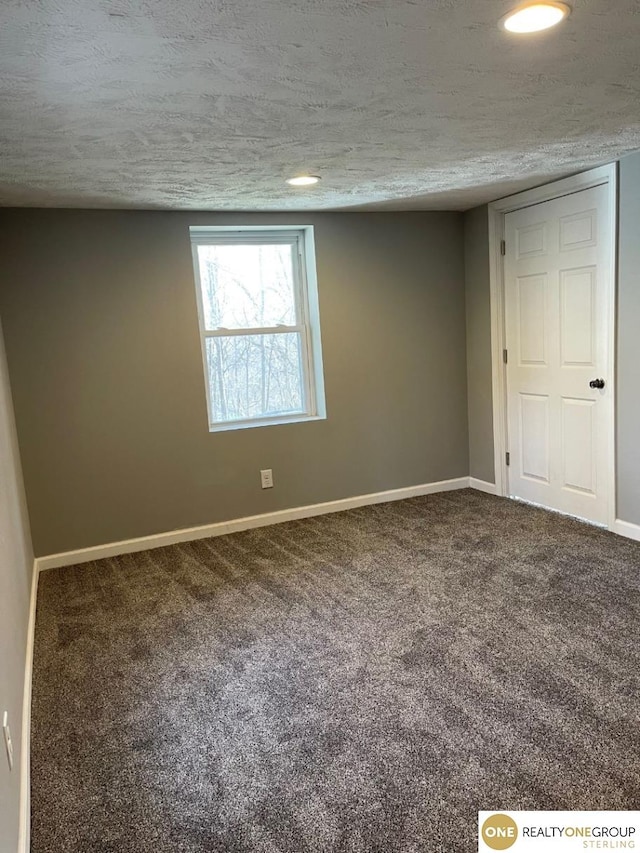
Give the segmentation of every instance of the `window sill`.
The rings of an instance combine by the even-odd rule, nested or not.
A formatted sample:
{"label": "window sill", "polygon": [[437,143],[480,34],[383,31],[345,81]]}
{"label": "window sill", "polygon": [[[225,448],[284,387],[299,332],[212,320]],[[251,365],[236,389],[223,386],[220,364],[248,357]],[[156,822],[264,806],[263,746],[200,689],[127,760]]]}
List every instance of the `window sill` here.
{"label": "window sill", "polygon": [[215,433],[259,427],[279,426],[289,424],[296,424],[317,421],[326,420],[326,415],[313,415],[300,414],[286,417],[279,417],[241,421],[230,422],[222,424],[218,423],[209,425],[209,433]]}

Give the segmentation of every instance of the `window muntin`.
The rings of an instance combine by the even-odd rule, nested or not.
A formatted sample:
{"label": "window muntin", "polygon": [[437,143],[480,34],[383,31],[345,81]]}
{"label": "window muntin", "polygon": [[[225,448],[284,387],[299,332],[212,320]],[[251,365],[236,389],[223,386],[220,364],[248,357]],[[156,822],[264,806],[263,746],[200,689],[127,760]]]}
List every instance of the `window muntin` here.
{"label": "window muntin", "polygon": [[319,344],[319,324],[313,329],[309,309],[309,293],[304,242],[311,229],[266,231],[253,229],[239,231],[191,229],[210,428],[214,430],[296,421],[318,417],[317,390],[321,373]]}

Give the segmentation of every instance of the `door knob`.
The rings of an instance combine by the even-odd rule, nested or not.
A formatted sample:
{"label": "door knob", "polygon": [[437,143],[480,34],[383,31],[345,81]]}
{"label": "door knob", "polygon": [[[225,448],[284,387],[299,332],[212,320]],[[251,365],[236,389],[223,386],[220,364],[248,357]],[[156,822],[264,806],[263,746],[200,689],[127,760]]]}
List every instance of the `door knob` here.
{"label": "door knob", "polygon": [[605,381],[602,379],[595,379],[591,381],[590,380],[589,386],[593,389],[601,389],[605,387]]}

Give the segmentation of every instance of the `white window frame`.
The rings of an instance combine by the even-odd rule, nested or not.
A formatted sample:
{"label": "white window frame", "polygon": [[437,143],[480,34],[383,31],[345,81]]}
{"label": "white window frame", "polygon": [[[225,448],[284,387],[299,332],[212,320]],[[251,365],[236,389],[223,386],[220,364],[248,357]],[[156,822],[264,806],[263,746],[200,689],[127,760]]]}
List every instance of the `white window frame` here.
{"label": "white window frame", "polygon": [[[196,294],[209,428],[210,432],[320,420],[326,418],[314,241],[313,225],[280,226],[191,226],[190,230]],[[264,245],[271,243],[287,243],[292,244],[294,297],[296,325],[206,330],[198,252],[199,245],[229,245],[233,244]],[[214,421],[208,375],[206,344],[208,338],[283,333],[300,333],[304,410],[292,414],[223,421]]]}

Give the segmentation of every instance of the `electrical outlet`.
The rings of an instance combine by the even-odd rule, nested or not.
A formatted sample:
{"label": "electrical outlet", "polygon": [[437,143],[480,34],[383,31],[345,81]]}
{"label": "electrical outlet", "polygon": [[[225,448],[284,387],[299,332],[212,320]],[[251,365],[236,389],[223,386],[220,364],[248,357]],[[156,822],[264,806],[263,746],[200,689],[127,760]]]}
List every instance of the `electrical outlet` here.
{"label": "electrical outlet", "polygon": [[8,719],[8,712],[5,710],[3,718],[3,730],[6,752],[10,772],[13,768],[13,746],[9,724]]}
{"label": "electrical outlet", "polygon": [[261,479],[261,485],[262,489],[273,488],[273,476],[272,469],[264,469],[260,471]]}

